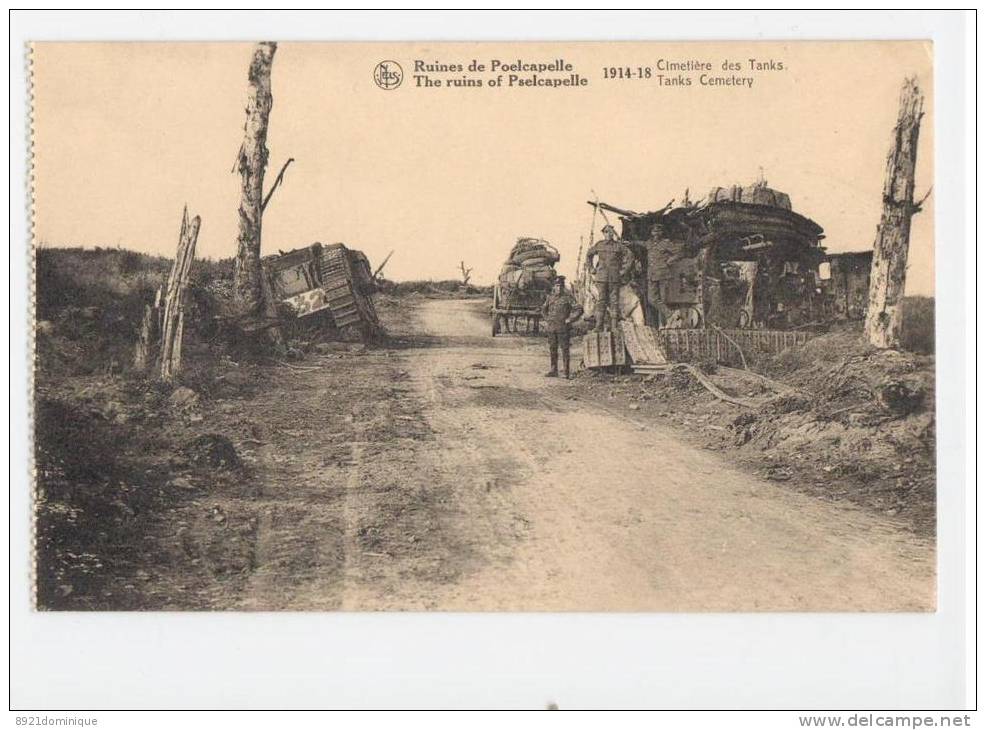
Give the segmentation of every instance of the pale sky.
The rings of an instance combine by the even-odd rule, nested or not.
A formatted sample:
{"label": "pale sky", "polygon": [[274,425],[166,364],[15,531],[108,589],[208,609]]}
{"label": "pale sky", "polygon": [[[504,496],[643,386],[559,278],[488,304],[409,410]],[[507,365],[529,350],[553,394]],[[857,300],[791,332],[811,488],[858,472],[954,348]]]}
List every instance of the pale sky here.
{"label": "pale sky", "polygon": [[[273,64],[267,188],[288,156],[296,159],[264,215],[263,253],[340,240],[365,252],[375,266],[392,248],[397,250],[384,272],[390,279],[457,278],[460,259],[474,269],[474,281],[490,283],[517,237],[538,235],[562,251],[561,273],[573,274],[580,238],[589,234],[592,189],[606,202],[639,211],[657,209],[689,188],[693,201],[715,186],[753,183],[762,171],[771,186],[789,193],[794,209],[822,225],[830,252],[871,249],[880,214],[882,184],[902,79],[915,74],[926,96],[918,159],[916,197],[922,197],[933,181],[932,47],[925,42],[784,43],[595,43],[522,44],[280,43]],[[38,243],[51,246],[118,246],[173,257],[183,204],[203,218],[197,254],[215,258],[235,254],[240,178],[231,172],[242,138],[251,44],[41,43],[33,48],[35,232]],[[590,85],[574,88],[415,88],[413,61],[468,64],[474,58],[488,65],[490,60],[547,62],[563,57]],[[604,67],[655,67],[658,60],[709,60],[715,75],[753,76],[753,87],[703,88],[693,72],[693,87],[661,87],[652,79],[603,79]],[[933,294],[933,194],[913,223],[907,290],[913,294]],[[402,86],[385,92],[373,82],[373,68],[381,60],[395,60],[405,69]],[[749,58],[781,60],[784,71],[750,73]],[[727,74],[720,69],[724,60],[738,61],[745,69]]]}

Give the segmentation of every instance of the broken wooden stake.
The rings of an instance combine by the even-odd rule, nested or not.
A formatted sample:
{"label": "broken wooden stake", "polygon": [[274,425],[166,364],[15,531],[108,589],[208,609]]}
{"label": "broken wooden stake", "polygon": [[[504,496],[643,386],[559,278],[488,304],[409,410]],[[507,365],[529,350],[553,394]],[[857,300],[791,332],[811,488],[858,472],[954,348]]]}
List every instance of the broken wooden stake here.
{"label": "broken wooden stake", "polygon": [[678,363],[673,366],[674,369],[684,370],[693,376],[708,392],[721,401],[746,408],[756,408],[759,404],[750,400],[729,395],[720,389],[696,367],[690,364],[682,363]]}
{"label": "broken wooden stake", "polygon": [[283,181],[284,175],[289,165],[294,162],[294,158],[289,158],[282,167],[273,184],[264,199],[261,205],[261,213],[264,212],[271,198],[276,190]]}
{"label": "broken wooden stake", "polygon": [[180,369],[184,311],[184,299],[201,221],[198,215],[189,221],[187,205],[183,213],[182,225],[176,257],[168,280],[163,307],[161,344],[159,358],[161,379],[166,382],[171,382]]}
{"label": "broken wooden stake", "polygon": [[390,250],[392,251],[387,255],[383,261],[372,274],[371,278],[376,281],[382,272],[385,266],[393,255],[394,250]]}
{"label": "broken wooden stake", "polygon": [[905,80],[901,90],[898,117],[894,132],[894,143],[888,155],[883,193],[883,211],[877,232],[871,269],[868,305],[865,322],[865,331],[868,341],[876,347],[896,349],[900,346],[901,330],[901,307],[904,294],[906,270],[912,216],[920,209],[914,202],[914,183],[918,138],[923,105],[923,96],[914,77]]}
{"label": "broken wooden stake", "polygon": [[162,302],[164,294],[162,286],[155,291],[155,299],[153,305],[147,304],[144,311],[133,360],[134,369],[139,372],[144,372],[155,362],[160,345],[160,337],[163,319]]}
{"label": "broken wooden stake", "polygon": [[134,369],[140,372],[144,372],[153,360],[153,352],[156,342],[155,337],[157,320],[155,309],[152,305],[146,304],[133,360]]}

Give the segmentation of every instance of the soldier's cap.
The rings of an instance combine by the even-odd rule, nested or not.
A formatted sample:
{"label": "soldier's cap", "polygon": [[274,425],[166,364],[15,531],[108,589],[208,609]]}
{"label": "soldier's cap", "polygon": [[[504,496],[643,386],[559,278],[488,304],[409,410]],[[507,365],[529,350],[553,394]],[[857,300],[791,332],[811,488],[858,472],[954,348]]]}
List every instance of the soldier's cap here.
{"label": "soldier's cap", "polygon": [[555,277],[555,282],[558,283],[565,283],[566,279],[566,277],[561,275],[559,275]]}
{"label": "soldier's cap", "polygon": [[604,233],[608,231],[616,232],[614,227],[612,225],[608,224],[601,229]]}

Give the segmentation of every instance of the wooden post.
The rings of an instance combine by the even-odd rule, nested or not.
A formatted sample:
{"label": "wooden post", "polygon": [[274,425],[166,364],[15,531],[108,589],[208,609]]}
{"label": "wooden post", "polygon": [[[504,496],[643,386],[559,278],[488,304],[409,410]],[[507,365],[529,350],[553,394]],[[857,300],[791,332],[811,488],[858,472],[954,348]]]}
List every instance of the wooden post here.
{"label": "wooden post", "polygon": [[914,179],[919,131],[923,105],[923,96],[914,78],[905,80],[901,90],[898,118],[894,133],[894,143],[888,155],[883,193],[883,210],[875,241],[871,272],[868,305],[865,322],[865,332],[870,343],[879,348],[898,348],[900,344],[901,326],[901,305],[904,293],[911,222],[911,218],[921,207],[914,204]]}
{"label": "wooden post", "polygon": [[263,179],[268,157],[266,142],[269,116],[272,104],[271,83],[271,69],[276,43],[262,42],[255,47],[248,74],[248,96],[244,129],[244,137],[235,168],[241,175],[241,200],[239,210],[238,248],[234,268],[234,300],[242,315],[256,316],[261,313],[263,298],[261,279],[261,227],[263,199]]}
{"label": "wooden post", "polygon": [[199,215],[189,221],[186,207],[183,217],[179,242],[175,260],[168,280],[164,303],[164,308],[160,354],[160,376],[163,381],[172,382],[180,367],[184,312],[184,296],[201,221]]}
{"label": "wooden post", "polygon": [[[160,286],[155,292],[155,298],[153,306],[148,303],[145,308],[137,343],[136,342],[133,364],[136,371],[145,372],[155,360],[160,344],[160,333],[162,329],[162,310],[163,290]],[[183,226],[185,225],[183,214]]]}
{"label": "wooden post", "polygon": [[152,350],[154,346],[155,322],[156,321],[154,308],[148,303],[145,308],[138,339],[135,349],[133,363],[134,369],[140,372],[144,372],[153,358],[152,354]]}

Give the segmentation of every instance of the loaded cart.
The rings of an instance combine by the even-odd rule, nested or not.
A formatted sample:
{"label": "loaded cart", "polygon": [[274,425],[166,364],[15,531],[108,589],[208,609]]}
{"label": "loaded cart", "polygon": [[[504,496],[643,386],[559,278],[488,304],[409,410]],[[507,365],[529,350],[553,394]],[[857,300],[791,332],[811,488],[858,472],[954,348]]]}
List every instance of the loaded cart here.
{"label": "loaded cart", "polygon": [[520,238],[512,249],[509,257],[503,266],[493,288],[493,299],[491,308],[492,336],[507,333],[538,335],[540,330],[541,308],[557,277],[553,266],[561,259],[558,251],[546,240],[534,238]]}

